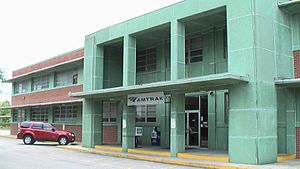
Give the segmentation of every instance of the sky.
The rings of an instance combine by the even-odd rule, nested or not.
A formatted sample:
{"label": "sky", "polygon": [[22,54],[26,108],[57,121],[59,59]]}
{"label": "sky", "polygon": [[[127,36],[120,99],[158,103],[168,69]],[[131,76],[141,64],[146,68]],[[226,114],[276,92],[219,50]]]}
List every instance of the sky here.
{"label": "sky", "polygon": [[[84,37],[89,34],[123,21],[139,16],[152,11],[172,4],[182,0],[128,0],[124,1],[120,0],[42,0],[2,0],[0,4],[0,68],[4,70],[6,79],[10,79],[12,71],[46,59],[84,46]],[[11,100],[11,84],[0,84],[0,101]]]}

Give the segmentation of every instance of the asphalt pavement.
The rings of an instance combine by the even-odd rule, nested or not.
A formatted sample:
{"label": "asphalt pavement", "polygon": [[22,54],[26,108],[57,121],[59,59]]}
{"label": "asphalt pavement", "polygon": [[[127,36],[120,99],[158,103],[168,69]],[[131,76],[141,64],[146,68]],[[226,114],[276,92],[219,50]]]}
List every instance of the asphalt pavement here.
{"label": "asphalt pavement", "polygon": [[37,142],[33,145],[24,145],[22,140],[13,139],[5,138],[0,138],[0,169],[194,169],[193,167],[189,167],[170,165],[164,164],[130,159],[113,157],[105,156],[94,154],[84,153],[71,151],[62,149],[57,147],[57,145],[39,142]]}

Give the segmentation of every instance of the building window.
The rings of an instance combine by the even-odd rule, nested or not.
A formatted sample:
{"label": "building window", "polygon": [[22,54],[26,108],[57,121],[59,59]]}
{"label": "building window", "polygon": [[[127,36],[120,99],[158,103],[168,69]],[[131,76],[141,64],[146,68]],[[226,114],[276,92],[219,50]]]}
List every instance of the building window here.
{"label": "building window", "polygon": [[14,93],[17,94],[22,93],[26,93],[28,90],[28,86],[26,82],[27,81],[22,81],[24,82],[18,82],[14,84]]}
{"label": "building window", "polygon": [[12,121],[15,122],[22,122],[27,120],[25,110],[23,109],[16,109],[14,110],[13,111],[13,117]]}
{"label": "building window", "polygon": [[156,106],[154,105],[139,105],[141,106],[136,106],[136,122],[156,122]]}
{"label": "building window", "polygon": [[44,108],[32,108],[31,113],[31,120],[33,121],[44,122],[48,122],[48,112],[49,112],[48,108],[42,107]]}
{"label": "building window", "polygon": [[77,119],[78,109],[79,111],[79,105],[77,104],[68,104],[70,105],[65,105],[55,106],[53,110],[54,110],[54,122],[57,123],[76,123]]}
{"label": "building window", "polygon": [[198,37],[194,38],[188,39],[185,41],[185,63],[187,64],[191,63],[202,62],[203,60],[203,41],[202,37]]}
{"label": "building window", "polygon": [[61,86],[65,86],[75,84],[77,84],[78,80],[77,81],[78,77],[78,73],[77,69],[74,69],[70,70],[59,72],[55,74],[55,87]]}
{"label": "building window", "polygon": [[33,78],[32,90],[40,90],[49,88],[49,76],[43,76],[41,77]]}
{"label": "building window", "polygon": [[117,103],[115,102],[103,102],[103,122],[116,122],[117,110]]}
{"label": "building window", "polygon": [[152,71],[156,70],[156,48],[147,48],[149,49],[142,50],[137,52],[136,61],[136,72],[143,72]]}

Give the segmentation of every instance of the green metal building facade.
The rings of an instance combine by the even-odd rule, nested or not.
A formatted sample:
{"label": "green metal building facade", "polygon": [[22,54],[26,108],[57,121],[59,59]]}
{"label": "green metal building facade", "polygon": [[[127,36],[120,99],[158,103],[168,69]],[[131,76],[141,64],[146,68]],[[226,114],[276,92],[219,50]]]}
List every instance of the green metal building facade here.
{"label": "green metal building facade", "polygon": [[[206,147],[212,150],[228,150],[230,162],[253,164],[262,164],[276,162],[277,154],[296,154],[296,131],[300,124],[298,81],[287,81],[294,78],[294,61],[293,52],[300,51],[300,30],[299,1],[285,1],[280,3],[276,0],[216,0],[212,1],[202,0],[187,0],[161,9],[112,26],[85,36],[84,57],[83,92],[73,93],[72,97],[83,97],[82,144],[86,147],[92,147],[103,144],[102,129],[104,123],[103,118],[104,103],[111,102],[115,103],[116,114],[111,115],[114,123],[118,125],[118,141],[122,146],[123,152],[135,147],[135,127],[143,127],[143,135],[139,140],[141,144],[150,145],[151,131],[154,126],[159,128],[161,135],[161,146],[170,147],[171,156],[184,152],[187,145],[187,126],[189,115],[188,105],[194,102],[198,113],[198,140],[197,148]],[[161,92],[165,98],[163,104],[146,104],[139,106],[128,105],[128,96]],[[207,129],[207,135],[201,136],[201,130],[204,125]],[[142,112],[143,116],[140,121],[138,112]]]}

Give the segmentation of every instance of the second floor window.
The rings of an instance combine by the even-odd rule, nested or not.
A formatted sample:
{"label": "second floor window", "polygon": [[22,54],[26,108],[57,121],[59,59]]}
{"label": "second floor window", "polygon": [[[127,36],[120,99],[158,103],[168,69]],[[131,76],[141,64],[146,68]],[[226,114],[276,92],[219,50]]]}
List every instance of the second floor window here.
{"label": "second floor window", "polygon": [[185,43],[185,63],[187,64],[191,63],[202,62],[203,60],[203,42],[202,37],[197,37],[195,38],[187,39]]}
{"label": "second floor window", "polygon": [[55,87],[61,86],[65,86],[69,85],[76,84],[78,83],[77,78],[78,80],[78,71],[75,69],[71,69],[73,70],[70,70],[59,72],[55,74]]}
{"label": "second floor window", "polygon": [[22,93],[26,93],[28,91],[28,87],[26,81],[22,81],[24,82],[19,82],[15,83],[14,88],[14,93],[17,94]]}
{"label": "second floor window", "polygon": [[32,90],[40,90],[49,88],[49,77],[47,76],[43,76],[41,77],[33,78],[32,85]]}
{"label": "second floor window", "polygon": [[149,49],[142,50],[137,52],[136,61],[136,72],[143,72],[152,71],[156,70],[156,48],[147,48]]}

